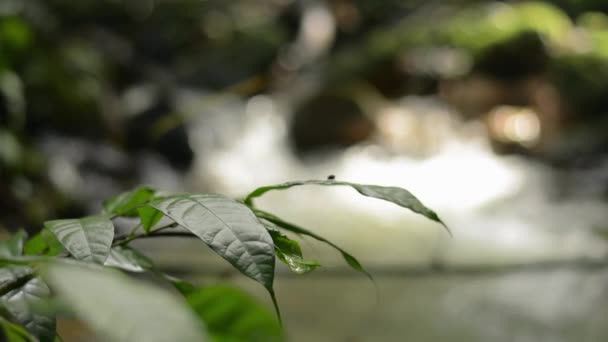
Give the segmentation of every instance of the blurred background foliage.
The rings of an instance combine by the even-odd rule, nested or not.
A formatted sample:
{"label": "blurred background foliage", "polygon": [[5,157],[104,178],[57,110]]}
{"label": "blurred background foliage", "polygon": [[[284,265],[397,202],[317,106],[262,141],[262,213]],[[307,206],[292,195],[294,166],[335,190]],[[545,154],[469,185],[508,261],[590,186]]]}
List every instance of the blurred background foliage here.
{"label": "blurred background foliage", "polygon": [[[0,231],[14,231],[20,226],[34,233],[45,219],[84,215],[97,209],[103,199],[140,183],[150,183],[170,190],[219,191],[240,195],[259,182],[285,180],[322,172],[309,160],[352,159],[356,169],[357,156],[381,147],[380,160],[387,168],[366,164],[381,180],[403,179],[398,158],[405,158],[438,184],[447,184],[436,177],[460,179],[466,174],[496,176],[486,164],[475,164],[458,153],[445,167],[439,162],[429,174],[424,163],[439,154],[446,139],[454,146],[482,136],[493,154],[481,153],[513,174],[525,173],[537,184],[550,174],[560,180],[541,190],[558,196],[587,190],[601,198],[585,215],[584,227],[601,231],[608,181],[603,163],[608,149],[608,2],[601,0],[520,1],[323,0],[178,0],[0,0]],[[500,176],[471,189],[469,195],[506,184],[512,178]],[[250,135],[251,114],[261,118],[258,135]],[[528,203],[514,196],[507,199],[487,199],[482,208],[501,201]],[[460,123],[483,129],[483,134],[457,131]],[[435,189],[441,198],[459,195]],[[501,156],[517,156],[517,167]],[[457,210],[474,200],[461,200]],[[538,202],[530,208],[545,213]],[[501,217],[500,227],[513,223]],[[271,138],[285,133],[285,141]],[[231,157],[217,152],[236,151]],[[547,213],[558,216],[553,206]]]}
{"label": "blurred background foliage", "polygon": [[[412,94],[424,95],[439,94],[468,117],[481,118],[498,104],[535,107],[542,122],[547,117],[541,143],[523,149],[517,141],[495,141],[497,150],[531,153],[556,163],[571,157],[557,146],[571,131],[583,136],[585,152],[605,147],[608,74],[608,19],[603,1],[509,2],[454,1],[450,2],[339,0],[306,4],[287,0],[249,1],[116,1],[33,1],[3,0],[0,9],[0,139],[2,222],[3,227],[36,226],[45,218],[82,213],[83,202],[65,190],[48,159],[54,159],[54,148],[44,148],[60,137],[75,137],[89,149],[78,158],[75,173],[83,169],[108,175],[116,185],[87,197],[90,201],[138,182],[136,162],[124,154],[151,151],[162,154],[176,170],[188,170],[194,158],[176,101],[176,93],[182,88],[195,88],[218,94],[232,93],[242,97],[283,90],[291,83],[296,102],[293,129],[294,145],[299,152],[334,144],[346,146],[367,138],[374,127],[369,119],[370,105]],[[99,143],[108,147],[106,155],[93,152]],[[314,86],[306,83],[306,77],[315,78]]]}

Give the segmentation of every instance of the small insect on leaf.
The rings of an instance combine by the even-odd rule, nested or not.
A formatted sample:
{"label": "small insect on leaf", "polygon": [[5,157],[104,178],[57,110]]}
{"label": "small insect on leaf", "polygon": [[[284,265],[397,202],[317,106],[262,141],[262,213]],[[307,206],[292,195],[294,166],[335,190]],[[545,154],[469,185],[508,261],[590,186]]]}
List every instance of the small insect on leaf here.
{"label": "small insect on leaf", "polygon": [[336,177],[334,176],[336,175],[330,174],[327,178],[327,180],[335,180]]}

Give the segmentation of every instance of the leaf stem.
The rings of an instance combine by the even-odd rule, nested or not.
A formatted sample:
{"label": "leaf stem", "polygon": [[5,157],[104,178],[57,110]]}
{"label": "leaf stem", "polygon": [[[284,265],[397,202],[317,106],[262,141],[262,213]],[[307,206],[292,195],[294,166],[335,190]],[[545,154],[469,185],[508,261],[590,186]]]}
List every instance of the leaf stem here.
{"label": "leaf stem", "polygon": [[268,291],[272,300],[272,301],[280,326],[283,327],[283,323],[281,314],[277,299],[273,288],[267,288]]}
{"label": "leaf stem", "polygon": [[133,237],[139,228],[142,226],[140,222],[139,224],[138,224],[133,228],[129,234],[129,237]]}

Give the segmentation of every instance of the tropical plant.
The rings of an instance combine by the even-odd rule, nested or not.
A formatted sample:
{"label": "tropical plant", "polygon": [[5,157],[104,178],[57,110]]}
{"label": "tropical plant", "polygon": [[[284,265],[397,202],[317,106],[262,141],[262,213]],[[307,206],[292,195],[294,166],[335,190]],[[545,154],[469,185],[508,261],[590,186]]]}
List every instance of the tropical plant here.
{"label": "tropical plant", "polygon": [[[84,321],[101,339],[115,341],[278,341],[283,339],[279,309],[273,286],[276,258],[298,274],[312,271],[320,266],[318,262],[304,258],[298,242],[285,235],[283,231],[311,237],[336,248],[351,268],[370,276],[356,258],[335,244],[311,231],[254,206],[254,199],[274,190],[283,190],[298,186],[311,185],[351,187],[362,195],[392,202],[442,224],[437,214],[425,206],[406,189],[349,183],[329,178],[325,180],[300,181],[260,187],[241,200],[234,200],[218,194],[198,193],[166,193],[144,186],[119,195],[105,202],[103,212],[95,216],[47,221],[39,233],[30,238],[21,230],[0,243],[0,324],[8,341],[57,341],[56,316],[67,315]],[[155,267],[153,262],[130,244],[137,239],[185,236],[198,238],[243,274],[261,284],[272,297],[278,320],[241,290],[221,285],[199,287],[166,274]],[[136,273],[145,273],[174,286],[164,288],[138,278]],[[134,222],[134,227],[126,234],[115,228],[117,220]]]}

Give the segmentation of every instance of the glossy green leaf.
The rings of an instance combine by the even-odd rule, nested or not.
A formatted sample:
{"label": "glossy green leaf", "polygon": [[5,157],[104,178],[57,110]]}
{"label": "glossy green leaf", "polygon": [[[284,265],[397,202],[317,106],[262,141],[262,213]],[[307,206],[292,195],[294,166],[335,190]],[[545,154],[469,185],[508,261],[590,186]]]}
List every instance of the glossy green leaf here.
{"label": "glossy green leaf", "polygon": [[144,206],[137,209],[141,224],[145,232],[149,232],[151,228],[159,222],[164,216],[162,212],[150,206]]}
{"label": "glossy green leaf", "polygon": [[260,187],[253,191],[244,200],[245,204],[252,206],[254,199],[261,196],[269,191],[276,190],[284,190],[295,186],[310,185],[335,186],[349,186],[365,196],[376,198],[391,202],[415,212],[441,224],[447,229],[447,227],[435,212],[427,207],[412,194],[408,191],[402,188],[396,187],[389,187],[373,185],[367,185],[331,180],[310,180],[306,181],[296,181],[279,184]]}
{"label": "glossy green leaf", "polygon": [[4,334],[4,340],[2,339],[3,335],[0,335],[0,341],[13,342],[37,342],[40,340],[29,333],[22,327],[9,321],[2,317],[0,317],[0,325]]}
{"label": "glossy green leaf", "polygon": [[48,221],[44,223],[45,227],[50,230],[70,253],[75,258],[79,260],[103,264],[108,256],[114,235],[114,228],[112,223],[108,218],[100,216],[92,216],[79,219],[72,219]]}
{"label": "glossy green leaf", "polygon": [[216,285],[193,290],[185,294],[188,302],[202,321],[206,323],[210,335],[218,342],[235,342],[239,341],[262,342],[283,341],[282,330],[278,322],[268,310],[245,292],[235,287]]}
{"label": "glossy green leaf", "polygon": [[0,256],[8,257],[9,256],[20,256],[23,252],[23,247],[25,242],[27,238],[27,233],[23,230],[19,230],[8,239],[9,240],[0,241]]}
{"label": "glossy green leaf", "polygon": [[48,287],[40,278],[34,277],[25,277],[25,281],[16,280],[13,284],[18,284],[0,297],[0,301],[6,310],[10,315],[12,320],[22,326],[31,334],[37,337],[42,341],[52,341],[55,336],[56,321],[54,317],[40,309],[47,305],[47,301],[50,296],[50,291]]}
{"label": "glossy green leaf", "polygon": [[275,250],[278,258],[288,266],[294,272],[298,274],[302,274],[310,272],[322,266],[316,260],[305,260],[300,252],[296,252],[296,245],[299,251],[299,246],[297,242],[284,236],[275,239]]}
{"label": "glossy green leaf", "polygon": [[86,267],[58,263],[49,266],[43,274],[54,292],[83,320],[97,333],[100,340],[119,342],[164,342],[168,341],[195,342],[207,341],[205,328],[189,308],[183,299],[155,286],[134,280],[122,274],[108,269],[98,270]]}
{"label": "glossy green leaf", "polygon": [[294,273],[303,274],[312,271],[321,266],[317,261],[311,260],[304,260],[300,245],[297,241],[290,239],[279,231],[274,224],[265,220],[261,220],[268,230],[273,240],[275,247],[275,253],[279,260],[286,264]]}
{"label": "glossy green leaf", "polygon": [[325,243],[339,251],[346,263],[354,269],[365,274],[369,278],[373,281],[372,276],[367,272],[356,258],[334,243],[311,231],[291,223],[287,222],[272,214],[260,210],[254,209],[255,215],[261,219],[266,220],[288,231],[298,234],[308,236]]}
{"label": "glossy green leaf", "polygon": [[134,249],[124,246],[114,246],[111,250],[109,255],[105,262],[105,266],[116,267],[131,272],[144,272],[150,270],[153,266],[152,261],[148,258]]}
{"label": "glossy green leaf", "polygon": [[39,233],[35,235],[26,242],[24,248],[24,253],[27,255],[38,255],[55,256],[65,252],[65,249],[61,243],[57,239],[54,234],[44,227]]}
{"label": "glossy green leaf", "polygon": [[151,200],[154,196],[156,191],[150,187],[142,186],[144,187],[139,187],[131,191],[125,192],[115,197],[104,202],[104,211],[109,214],[114,214],[124,216],[134,217],[138,215],[136,209]]}
{"label": "glossy green leaf", "polygon": [[211,194],[191,194],[165,198],[151,203],[150,205],[162,212],[168,217],[197,236],[241,272],[264,285],[267,289],[272,290],[274,274],[274,248],[272,240],[269,234],[250,209],[242,204],[219,195]]}

